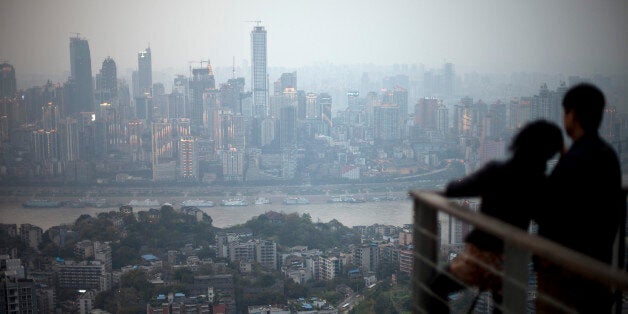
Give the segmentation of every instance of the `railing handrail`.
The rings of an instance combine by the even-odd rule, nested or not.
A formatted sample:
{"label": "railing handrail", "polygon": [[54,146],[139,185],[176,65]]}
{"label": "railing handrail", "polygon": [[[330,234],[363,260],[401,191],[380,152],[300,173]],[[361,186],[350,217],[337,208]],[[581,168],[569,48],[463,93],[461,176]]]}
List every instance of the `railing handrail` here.
{"label": "railing handrail", "polygon": [[555,242],[535,234],[531,234],[495,218],[481,213],[471,211],[450,203],[448,199],[433,191],[424,191],[416,190],[409,193],[414,199],[424,203],[431,207],[469,223],[486,232],[500,238],[506,242],[544,258],[584,277],[598,282],[612,288],[618,288],[622,290],[628,289],[628,273],[624,271],[579,252],[561,245]]}

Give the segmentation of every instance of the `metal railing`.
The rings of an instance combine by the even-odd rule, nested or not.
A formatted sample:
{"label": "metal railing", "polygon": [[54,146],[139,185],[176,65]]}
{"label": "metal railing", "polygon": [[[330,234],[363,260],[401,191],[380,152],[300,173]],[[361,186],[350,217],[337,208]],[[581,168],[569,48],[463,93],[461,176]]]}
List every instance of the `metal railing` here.
{"label": "metal railing", "polygon": [[[628,291],[628,274],[625,270],[625,227],[623,223],[616,237],[612,266],[604,263],[542,237],[517,228],[494,218],[453,203],[448,199],[434,192],[428,191],[411,191],[410,194],[414,201],[414,230],[413,235],[414,257],[413,285],[414,313],[432,313],[435,296],[428,283],[439,270],[440,250],[440,237],[438,229],[438,214],[443,213],[499,238],[504,241],[504,257],[503,270],[499,271],[503,284],[501,302],[492,305],[502,313],[530,313],[530,297],[540,298],[568,311],[560,301],[537,293],[529,284],[530,277],[535,275],[530,270],[531,255],[537,255],[585,278],[602,284],[612,289],[615,297],[615,313],[622,313],[624,291]],[[622,220],[626,220],[624,210]],[[442,299],[437,302],[448,302]]]}

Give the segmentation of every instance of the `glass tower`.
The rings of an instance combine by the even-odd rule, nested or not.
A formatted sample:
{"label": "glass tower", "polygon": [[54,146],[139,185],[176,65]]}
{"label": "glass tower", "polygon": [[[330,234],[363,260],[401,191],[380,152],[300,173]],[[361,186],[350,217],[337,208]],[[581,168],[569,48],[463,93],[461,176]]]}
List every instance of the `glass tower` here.
{"label": "glass tower", "polygon": [[263,117],[267,116],[268,108],[267,104],[268,94],[267,69],[267,32],[263,26],[256,26],[251,33],[252,65],[252,87],[254,107],[254,116],[263,118]]}
{"label": "glass tower", "polygon": [[69,105],[67,114],[72,114],[80,112],[94,112],[94,101],[92,77],[91,58],[88,42],[87,40],[77,36],[70,38],[70,50],[71,76],[76,85],[76,94],[75,103]]}

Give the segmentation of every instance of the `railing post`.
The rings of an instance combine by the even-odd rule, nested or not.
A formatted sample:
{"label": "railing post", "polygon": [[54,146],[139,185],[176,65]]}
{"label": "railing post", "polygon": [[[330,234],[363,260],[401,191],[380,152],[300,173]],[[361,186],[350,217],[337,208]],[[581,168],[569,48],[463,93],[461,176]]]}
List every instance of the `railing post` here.
{"label": "railing post", "polygon": [[529,273],[530,253],[505,241],[504,244],[504,253],[503,296],[503,301],[501,305],[505,313],[528,313],[528,287]]}
{"label": "railing post", "polygon": [[430,301],[433,297],[429,292],[424,289],[428,288],[430,279],[434,276],[436,270],[433,266],[438,264],[438,255],[437,212],[435,209],[414,199],[414,226],[413,235],[414,255],[413,276],[413,289],[415,304],[414,313],[429,313],[429,307]]}

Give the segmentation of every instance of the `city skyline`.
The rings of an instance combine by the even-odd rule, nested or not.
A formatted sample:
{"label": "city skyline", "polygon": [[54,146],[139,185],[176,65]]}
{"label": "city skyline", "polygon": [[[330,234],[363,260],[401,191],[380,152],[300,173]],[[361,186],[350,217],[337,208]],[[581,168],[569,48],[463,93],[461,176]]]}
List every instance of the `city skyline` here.
{"label": "city skyline", "polygon": [[[57,3],[22,1],[6,3],[0,15],[3,24],[0,34],[8,43],[0,46],[0,58],[15,66],[17,72],[24,76],[39,74],[60,78],[69,73],[67,39],[78,32],[89,41],[92,55],[92,72],[96,73],[99,65],[108,55],[116,61],[121,78],[137,67],[137,52],[150,46],[153,51],[153,70],[187,68],[189,61],[210,59],[215,67],[230,66],[235,58],[238,67],[246,60],[250,63],[249,31],[258,19],[271,34],[268,38],[268,67],[297,67],[320,63],[343,64],[419,64],[436,65],[452,61],[460,71],[471,69],[484,72],[541,71],[578,75],[586,74],[625,75],[627,71],[628,42],[625,31],[628,5],[618,1],[603,1],[594,3],[569,1],[546,3],[541,1],[523,4],[510,4],[488,1],[465,4],[444,4],[397,1],[392,3],[324,2],[299,2],[278,1],[271,5],[247,1],[237,2],[188,3],[176,6],[163,2],[149,5],[141,1],[123,5],[69,1]],[[51,17],[65,21],[53,27],[47,24]]]}

